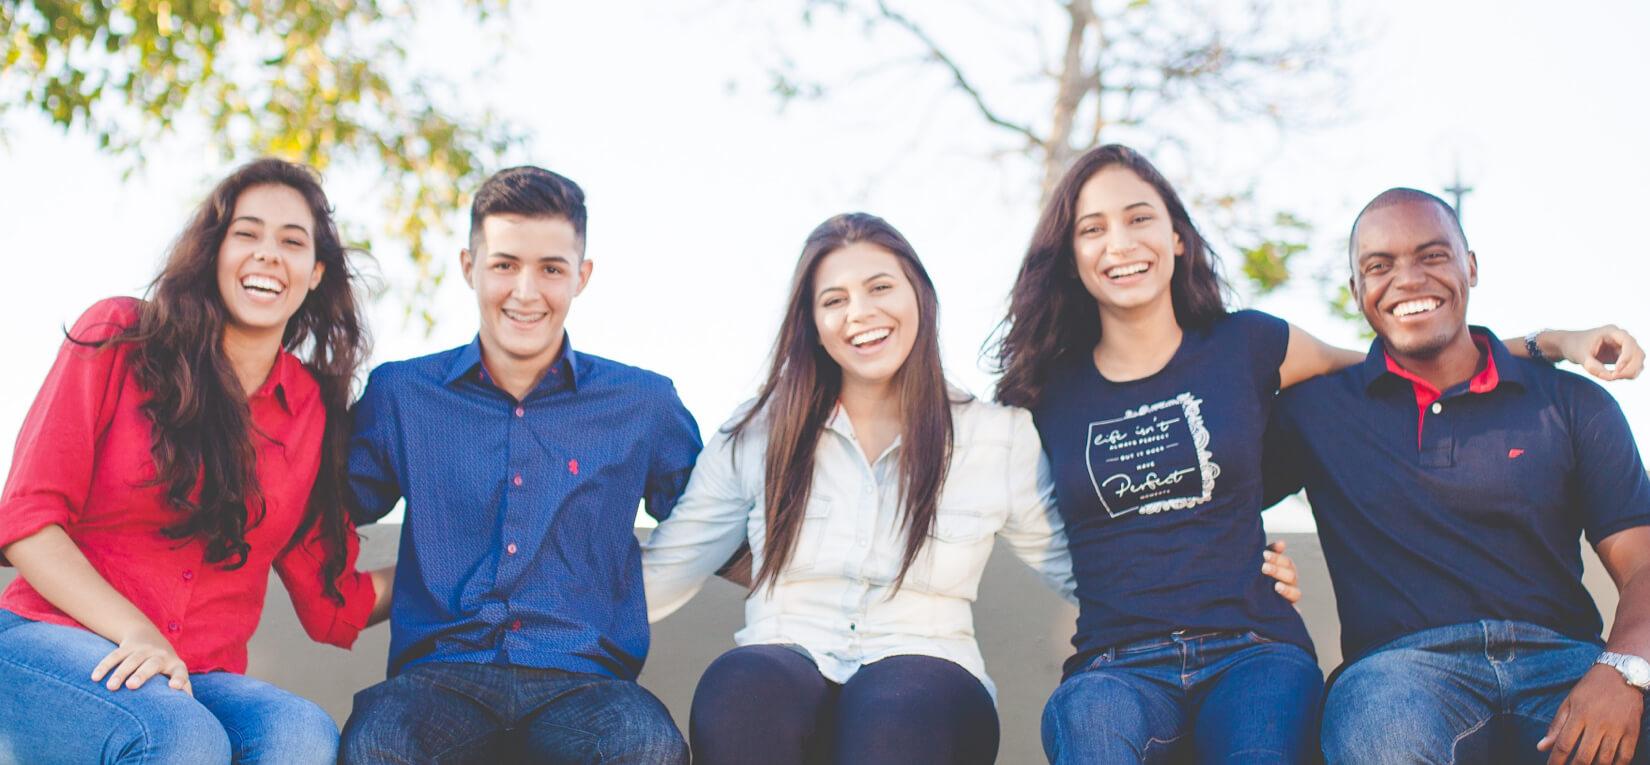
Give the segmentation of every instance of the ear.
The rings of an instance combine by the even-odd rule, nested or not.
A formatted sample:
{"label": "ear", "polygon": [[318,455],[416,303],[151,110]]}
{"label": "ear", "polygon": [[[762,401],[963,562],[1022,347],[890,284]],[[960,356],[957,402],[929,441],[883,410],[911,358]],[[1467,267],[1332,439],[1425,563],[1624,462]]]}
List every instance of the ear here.
{"label": "ear", "polygon": [[593,261],[587,258],[582,257],[578,268],[580,277],[579,284],[574,294],[576,296],[580,295],[588,285],[593,269]]}
{"label": "ear", "polygon": [[1477,271],[1476,256],[1475,252],[1469,250],[1466,254],[1469,278],[1468,285],[1474,288],[1477,286]]}
{"label": "ear", "polygon": [[460,257],[461,272],[467,285],[474,289],[475,285],[473,277],[473,270],[475,263],[475,255],[467,248],[461,248]]}
{"label": "ear", "polygon": [[1174,253],[1175,257],[1180,257],[1184,255],[1185,246],[1182,240],[1177,232],[1173,234],[1174,240]]}
{"label": "ear", "polygon": [[326,263],[318,260],[314,264],[308,290],[312,291],[316,289],[323,279],[326,269]]}

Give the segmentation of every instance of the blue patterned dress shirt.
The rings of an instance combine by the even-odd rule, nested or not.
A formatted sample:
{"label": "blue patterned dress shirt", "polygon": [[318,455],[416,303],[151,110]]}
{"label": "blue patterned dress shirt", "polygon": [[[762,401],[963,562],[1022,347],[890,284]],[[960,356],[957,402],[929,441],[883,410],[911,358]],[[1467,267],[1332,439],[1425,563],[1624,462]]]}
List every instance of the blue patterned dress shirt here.
{"label": "blue patterned dress shirt", "polygon": [[638,545],[632,530],[639,500],[655,519],[667,517],[684,487],[702,443],[697,426],[667,377],[575,351],[564,341],[564,353],[537,387],[520,402],[491,382],[482,364],[479,338],[464,347],[376,368],[356,408],[349,460],[353,518],[358,525],[376,521],[406,498],[391,616],[390,675],[425,661],[505,664],[635,679],[650,645]]}

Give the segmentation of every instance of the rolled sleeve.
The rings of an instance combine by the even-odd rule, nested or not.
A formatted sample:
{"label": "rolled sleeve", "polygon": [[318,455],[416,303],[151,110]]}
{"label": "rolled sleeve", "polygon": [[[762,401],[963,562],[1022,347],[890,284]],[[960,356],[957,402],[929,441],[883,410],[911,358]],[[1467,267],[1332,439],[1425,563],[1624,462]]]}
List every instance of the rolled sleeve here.
{"label": "rolled sleeve", "polygon": [[318,522],[301,539],[278,556],[274,566],[288,592],[298,618],[306,633],[315,641],[345,648],[351,647],[359,634],[366,626],[376,599],[376,591],[370,576],[358,570],[359,541],[352,529],[346,535],[346,562],[343,572],[335,582],[344,601],[340,604],[325,592],[322,579],[325,559],[325,547]]}
{"label": "rolled sleeve", "polygon": [[[84,507],[91,488],[99,435],[108,428],[121,385],[119,357],[128,352],[128,346],[92,347],[112,337],[137,320],[136,300],[112,299],[96,303],[79,319],[65,340],[18,434],[8,480],[0,500],[0,550],[51,525],[68,527]],[[10,565],[1,555],[0,564]]]}

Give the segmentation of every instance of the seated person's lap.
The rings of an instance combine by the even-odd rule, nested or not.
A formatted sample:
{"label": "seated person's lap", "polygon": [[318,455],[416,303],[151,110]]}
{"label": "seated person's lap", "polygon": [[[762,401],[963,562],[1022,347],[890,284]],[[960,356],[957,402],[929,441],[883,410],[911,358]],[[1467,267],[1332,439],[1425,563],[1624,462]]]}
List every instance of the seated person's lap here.
{"label": "seated person's lap", "polygon": [[442,762],[489,762],[509,755],[553,762],[667,763],[685,761],[686,746],[662,703],[637,683],[602,676],[499,665],[429,662],[410,667],[394,678],[359,692],[343,734],[340,758],[346,763]]}
{"label": "seated person's lap", "polygon": [[[1374,650],[1339,672],[1326,693],[1323,724],[1323,748],[1328,762],[1370,762],[1370,751],[1387,751],[1398,761],[1409,762],[1416,757],[1463,762],[1545,763],[1548,755],[1535,749],[1575,682],[1590,669],[1602,648],[1596,643],[1572,639],[1537,626],[1510,622],[1475,622],[1419,631]],[[1634,762],[1646,760],[1642,752]]]}

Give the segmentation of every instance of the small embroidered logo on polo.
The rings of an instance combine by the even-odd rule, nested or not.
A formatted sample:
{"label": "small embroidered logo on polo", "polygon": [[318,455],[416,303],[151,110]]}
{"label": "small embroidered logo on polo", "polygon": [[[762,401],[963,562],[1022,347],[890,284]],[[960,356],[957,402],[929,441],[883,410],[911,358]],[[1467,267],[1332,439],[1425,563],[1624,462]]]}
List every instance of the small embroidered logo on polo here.
{"label": "small embroidered logo on polo", "polygon": [[568,460],[567,466],[570,473],[575,476],[579,474],[579,465],[578,460],[574,459]]}
{"label": "small embroidered logo on polo", "polygon": [[1507,455],[1509,459],[1517,459],[1525,453],[1525,450],[1517,448],[1513,448],[1509,450]]}

